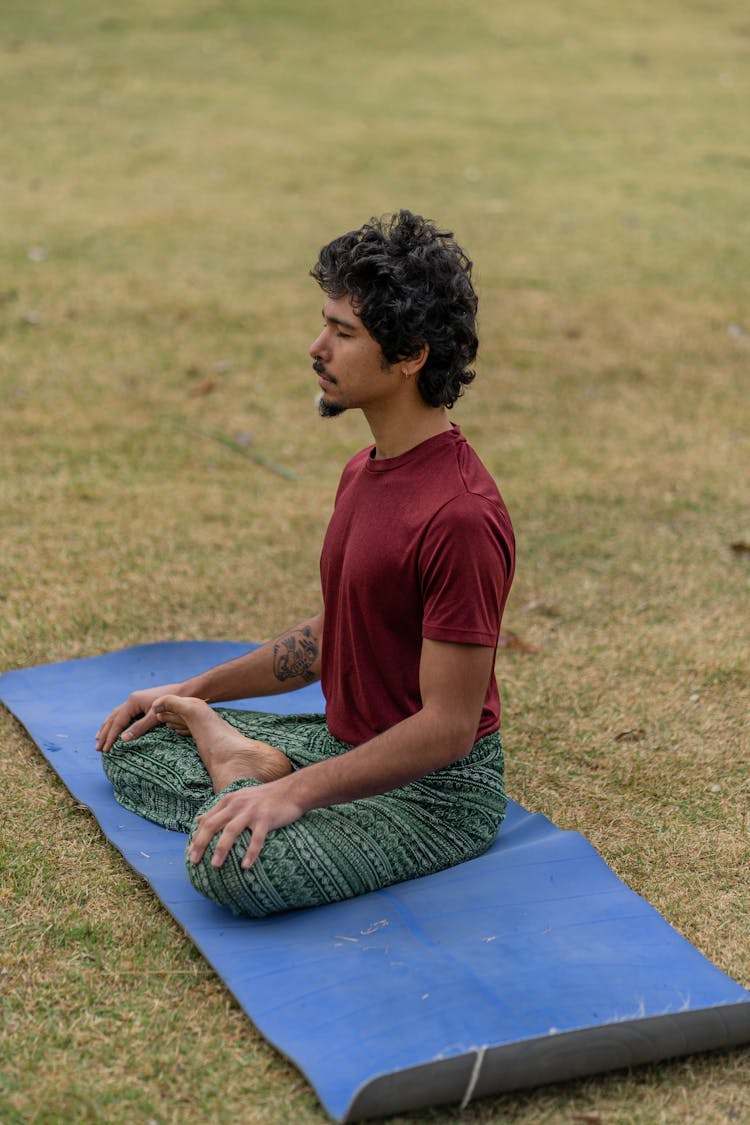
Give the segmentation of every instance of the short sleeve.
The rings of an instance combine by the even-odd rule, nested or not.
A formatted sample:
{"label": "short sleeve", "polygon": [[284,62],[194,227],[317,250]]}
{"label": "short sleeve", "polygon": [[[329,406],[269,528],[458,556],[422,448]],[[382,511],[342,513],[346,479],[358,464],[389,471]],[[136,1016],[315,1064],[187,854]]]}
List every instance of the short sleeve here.
{"label": "short sleeve", "polygon": [[513,572],[514,556],[513,536],[505,508],[482,495],[466,492],[452,499],[436,513],[425,532],[419,557],[420,577],[423,596],[423,637],[432,640],[496,647],[502,614]]}

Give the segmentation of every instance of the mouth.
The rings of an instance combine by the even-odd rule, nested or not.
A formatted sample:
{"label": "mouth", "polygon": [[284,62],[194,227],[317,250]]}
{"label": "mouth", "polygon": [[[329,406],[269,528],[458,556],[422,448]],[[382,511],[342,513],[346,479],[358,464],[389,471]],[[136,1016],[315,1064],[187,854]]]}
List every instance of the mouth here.
{"label": "mouth", "polygon": [[335,385],[336,381],[335,377],[326,372],[322,363],[317,359],[313,364],[313,369],[318,376],[318,380],[320,387],[324,390]]}

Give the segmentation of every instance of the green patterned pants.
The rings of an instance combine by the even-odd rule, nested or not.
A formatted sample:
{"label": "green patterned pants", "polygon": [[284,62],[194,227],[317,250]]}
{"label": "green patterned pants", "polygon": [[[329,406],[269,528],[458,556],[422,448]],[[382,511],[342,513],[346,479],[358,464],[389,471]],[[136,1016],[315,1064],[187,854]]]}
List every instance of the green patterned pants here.
{"label": "green patterned pants", "polygon": [[[465,758],[388,793],[310,811],[293,824],[269,833],[259,858],[248,872],[240,863],[249,843],[249,830],[241,834],[221,868],[210,866],[214,840],[198,865],[185,860],[190,880],[200,892],[239,915],[261,917],[281,911],[338,901],[449,867],[481,854],[494,840],[506,808],[503,755],[498,733],[482,737]],[[172,830],[192,832],[196,815],[209,809],[227,792],[260,783],[253,780],[236,782],[217,795],[192,740],[161,726],[129,745],[118,741],[102,760],[118,801],[127,808]],[[350,747],[331,736],[322,715],[285,716],[217,708],[219,714],[244,734],[268,743],[285,753],[295,769],[345,753]]]}

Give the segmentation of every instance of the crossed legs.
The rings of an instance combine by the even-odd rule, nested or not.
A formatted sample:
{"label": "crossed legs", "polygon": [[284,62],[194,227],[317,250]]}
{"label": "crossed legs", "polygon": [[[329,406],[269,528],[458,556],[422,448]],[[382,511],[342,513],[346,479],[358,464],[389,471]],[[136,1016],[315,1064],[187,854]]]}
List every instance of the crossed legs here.
{"label": "crossed legs", "polygon": [[[220,868],[211,866],[213,840],[198,863],[186,862],[188,878],[198,891],[237,914],[258,918],[281,911],[339,901],[459,863],[486,849],[495,837],[505,806],[501,747],[497,734],[481,739],[467,758],[395,791],[326,808],[312,809],[291,825],[270,833],[255,864],[248,871],[241,866],[251,835],[243,831]],[[322,715],[279,715],[222,708],[216,711],[200,700],[165,695],[158,707],[165,722],[131,743],[116,743],[102,760],[119,804],[172,830],[193,834],[200,817],[235,789],[269,782],[290,772],[346,752],[348,747],[330,735]]]}
{"label": "crossed legs", "polygon": [[251,779],[263,782],[275,780],[291,772],[292,768],[290,761],[282,752],[267,743],[245,736],[220,716],[204,701],[196,698],[167,695],[156,701],[155,709],[161,722],[179,732],[191,735],[211,779],[214,790],[217,794],[234,782]]}

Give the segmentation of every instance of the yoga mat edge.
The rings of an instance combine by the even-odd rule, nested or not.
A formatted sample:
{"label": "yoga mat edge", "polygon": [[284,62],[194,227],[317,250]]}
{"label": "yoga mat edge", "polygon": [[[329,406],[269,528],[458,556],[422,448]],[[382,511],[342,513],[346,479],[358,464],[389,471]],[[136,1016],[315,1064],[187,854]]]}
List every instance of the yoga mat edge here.
{"label": "yoga mat edge", "polygon": [[[88,808],[111,843],[144,879],[216,971],[260,1032],[305,1075],[331,1118],[348,1122],[478,1098],[750,1041],[750,994],[715,967],[639,896],[624,886],[585,839],[513,804],[493,848],[469,864],[335,905],[252,922],[221,910],[192,890],[184,871],[184,837],[142,820],[117,805],[93,746],[94,731],[105,714],[139,684],[171,682],[255,647],[248,642],[158,642],[81,659],[11,671],[0,676],[0,699],[21,723],[77,801]],[[322,710],[323,700],[315,684],[298,693],[236,703],[289,713]],[[274,950],[273,972],[263,966],[270,950]]]}

